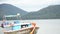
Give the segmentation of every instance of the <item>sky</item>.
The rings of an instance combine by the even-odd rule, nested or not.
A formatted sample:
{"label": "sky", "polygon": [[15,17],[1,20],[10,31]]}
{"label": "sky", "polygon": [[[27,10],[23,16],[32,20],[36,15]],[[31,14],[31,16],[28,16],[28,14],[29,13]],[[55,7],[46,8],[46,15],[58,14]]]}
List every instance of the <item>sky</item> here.
{"label": "sky", "polygon": [[30,12],[37,11],[50,5],[53,5],[60,4],[60,0],[0,0],[0,4],[5,3],[13,5],[26,11]]}

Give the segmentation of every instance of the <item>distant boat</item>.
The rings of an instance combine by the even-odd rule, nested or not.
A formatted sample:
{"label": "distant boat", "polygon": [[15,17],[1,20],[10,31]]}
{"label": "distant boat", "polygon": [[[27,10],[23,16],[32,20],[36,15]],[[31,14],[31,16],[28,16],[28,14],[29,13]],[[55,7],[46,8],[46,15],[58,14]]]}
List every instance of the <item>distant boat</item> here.
{"label": "distant boat", "polygon": [[[36,26],[36,23],[21,23],[20,20],[13,20],[13,23],[11,23],[7,20],[8,21],[7,24],[4,25],[4,28],[6,29],[3,30],[4,34],[36,34],[36,33],[39,28],[40,27]],[[6,18],[7,17],[16,17],[18,15],[7,15],[9,16],[5,16],[5,20]],[[20,15],[19,13],[18,16]],[[5,21],[5,23],[6,23],[6,22]]]}

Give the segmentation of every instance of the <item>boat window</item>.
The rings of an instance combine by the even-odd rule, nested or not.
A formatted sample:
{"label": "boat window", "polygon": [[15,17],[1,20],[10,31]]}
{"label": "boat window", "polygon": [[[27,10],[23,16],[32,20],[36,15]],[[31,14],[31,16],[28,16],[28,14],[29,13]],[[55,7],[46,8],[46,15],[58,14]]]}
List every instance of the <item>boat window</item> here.
{"label": "boat window", "polygon": [[19,24],[21,22],[19,20],[15,20],[14,23],[15,24]]}
{"label": "boat window", "polygon": [[21,25],[21,29],[22,28],[28,27],[28,24],[23,24],[25,25]]}

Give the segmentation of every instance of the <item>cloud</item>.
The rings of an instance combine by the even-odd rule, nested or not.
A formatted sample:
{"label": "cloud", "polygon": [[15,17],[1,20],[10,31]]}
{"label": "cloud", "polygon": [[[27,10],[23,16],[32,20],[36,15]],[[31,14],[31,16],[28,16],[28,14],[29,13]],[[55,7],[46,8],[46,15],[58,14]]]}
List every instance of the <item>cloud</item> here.
{"label": "cloud", "polygon": [[5,0],[0,0],[0,2],[3,1]]}
{"label": "cloud", "polygon": [[8,0],[0,0],[0,2],[6,1]]}

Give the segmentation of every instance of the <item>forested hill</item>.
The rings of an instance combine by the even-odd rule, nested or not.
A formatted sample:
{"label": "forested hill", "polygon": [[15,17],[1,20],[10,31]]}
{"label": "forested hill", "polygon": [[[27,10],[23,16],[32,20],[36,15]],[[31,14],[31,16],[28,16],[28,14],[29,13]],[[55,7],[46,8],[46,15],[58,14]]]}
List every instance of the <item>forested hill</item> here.
{"label": "forested hill", "polygon": [[16,15],[18,13],[22,14],[21,15],[21,16],[27,14],[29,12],[22,10],[24,9],[21,9],[17,7],[10,4],[0,4],[0,20],[2,16],[5,15]]}
{"label": "forested hill", "polygon": [[38,12],[31,12],[26,15],[22,16],[22,19],[60,19],[60,5],[51,5],[49,6],[37,11]]}

